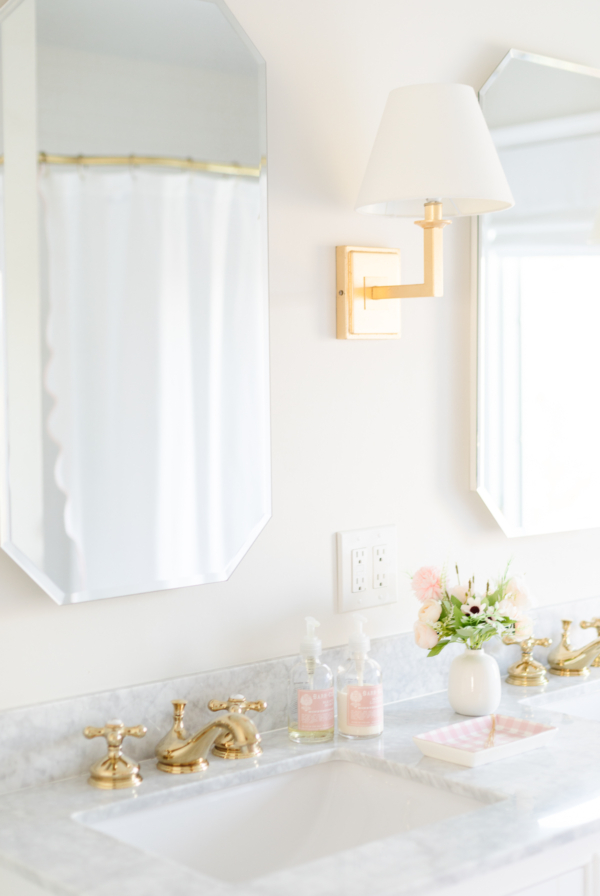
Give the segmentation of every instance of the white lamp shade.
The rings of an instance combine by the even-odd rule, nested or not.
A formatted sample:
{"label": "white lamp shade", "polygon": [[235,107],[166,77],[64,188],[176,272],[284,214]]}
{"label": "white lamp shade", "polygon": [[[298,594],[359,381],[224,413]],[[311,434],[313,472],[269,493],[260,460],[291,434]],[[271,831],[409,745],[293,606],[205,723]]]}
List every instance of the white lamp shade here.
{"label": "white lamp shade", "polygon": [[398,88],[390,93],[355,208],[361,212],[417,218],[423,216],[423,204],[429,200],[441,200],[443,217],[481,214],[506,209],[515,204],[491,136],[474,91],[470,86],[457,84],[426,84]]}

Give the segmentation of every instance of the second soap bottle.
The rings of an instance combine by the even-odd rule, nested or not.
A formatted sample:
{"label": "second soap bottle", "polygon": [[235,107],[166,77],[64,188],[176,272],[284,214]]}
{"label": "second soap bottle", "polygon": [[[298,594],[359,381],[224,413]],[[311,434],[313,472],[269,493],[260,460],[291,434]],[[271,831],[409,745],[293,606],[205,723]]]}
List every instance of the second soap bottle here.
{"label": "second soap bottle", "polygon": [[338,668],[337,677],[338,729],[340,735],[349,738],[367,738],[379,736],[383,731],[383,706],[382,675],[380,665],[368,656],[370,648],[370,640],[363,630],[366,618],[359,614],[353,614],[353,623],[354,629],[349,639],[347,661]]}

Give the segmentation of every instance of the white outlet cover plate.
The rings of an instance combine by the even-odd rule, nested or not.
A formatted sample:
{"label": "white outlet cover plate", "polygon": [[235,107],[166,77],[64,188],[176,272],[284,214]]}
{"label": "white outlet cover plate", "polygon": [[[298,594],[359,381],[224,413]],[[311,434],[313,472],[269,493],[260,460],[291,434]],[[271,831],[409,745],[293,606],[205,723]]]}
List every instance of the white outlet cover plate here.
{"label": "white outlet cover plate", "polygon": [[[395,524],[362,530],[356,530],[337,533],[338,601],[338,613],[351,612],[397,602],[397,533]],[[359,548],[366,548],[366,590],[359,592],[352,592],[352,551]],[[375,588],[373,561],[374,548],[382,545],[386,546],[386,560],[384,572],[386,573],[386,586]]]}

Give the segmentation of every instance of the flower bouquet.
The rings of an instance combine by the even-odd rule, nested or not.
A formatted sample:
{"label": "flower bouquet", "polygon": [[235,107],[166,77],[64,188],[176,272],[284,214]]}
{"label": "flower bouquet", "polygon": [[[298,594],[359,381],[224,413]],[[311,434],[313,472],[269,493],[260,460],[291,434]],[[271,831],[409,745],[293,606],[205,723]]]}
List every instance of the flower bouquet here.
{"label": "flower bouquet", "polygon": [[421,603],[415,628],[415,638],[417,645],[428,650],[428,656],[435,656],[448,644],[454,642],[463,643],[465,652],[455,657],[450,665],[448,681],[448,699],[454,710],[461,714],[472,716],[484,715],[495,712],[501,700],[501,685],[498,665],[495,659],[484,652],[481,645],[493,637],[508,634],[516,640],[524,640],[532,635],[532,623],[525,613],[530,601],[528,591],[522,580],[516,577],[508,578],[508,566],[491,591],[489,581],[483,594],[476,593],[474,576],[465,587],[460,584],[457,567],[457,584],[449,589],[445,573],[434,567],[423,567],[416,572],[412,579],[412,588]]}
{"label": "flower bouquet", "polygon": [[508,577],[509,566],[497,581],[493,591],[488,582],[484,594],[476,593],[474,576],[465,587],[461,584],[456,566],[457,584],[449,589],[444,572],[434,567],[422,567],[412,577],[412,589],[421,603],[414,629],[416,645],[429,651],[428,656],[436,656],[448,643],[461,642],[469,649],[478,651],[487,640],[500,635],[511,634],[515,640],[524,640],[532,635],[532,622],[524,612],[530,605],[530,597],[527,587],[520,577]]}

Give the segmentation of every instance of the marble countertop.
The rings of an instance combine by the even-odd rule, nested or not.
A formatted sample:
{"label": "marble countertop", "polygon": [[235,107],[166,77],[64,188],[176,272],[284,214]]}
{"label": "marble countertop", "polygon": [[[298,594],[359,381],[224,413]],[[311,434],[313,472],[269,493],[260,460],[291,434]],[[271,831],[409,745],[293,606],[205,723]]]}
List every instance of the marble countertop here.
{"label": "marble countertop", "polygon": [[[22,875],[49,893],[88,896],[156,896],[177,892],[192,896],[326,896],[344,892],[345,896],[407,896],[429,892],[537,854],[554,846],[600,831],[600,808],[583,822],[566,820],[561,826],[545,825],[544,819],[600,797],[600,766],[598,759],[600,724],[552,711],[552,694],[581,686],[581,681],[552,677],[546,689],[523,689],[504,684],[500,712],[560,726],[552,744],[514,757],[472,769],[424,757],[413,744],[413,735],[464,719],[449,708],[445,692],[388,705],[383,737],[356,742],[338,738],[332,743],[307,747],[291,744],[284,730],[263,734],[263,755],[246,763],[211,759],[209,770],[197,776],[170,776],[158,771],[151,760],[142,763],[143,784],[135,790],[105,792],[89,787],[84,776],[17,791],[0,797],[0,866]],[[154,806],[336,758],[349,758],[349,750],[362,764],[385,765],[394,773],[463,794],[478,796],[486,805],[472,812],[259,878],[243,885],[232,885],[138,850],[83,825],[75,816],[86,812],[98,817]],[[521,702],[540,692],[546,695],[541,706]],[[593,670],[587,682],[600,681],[600,670]]]}

